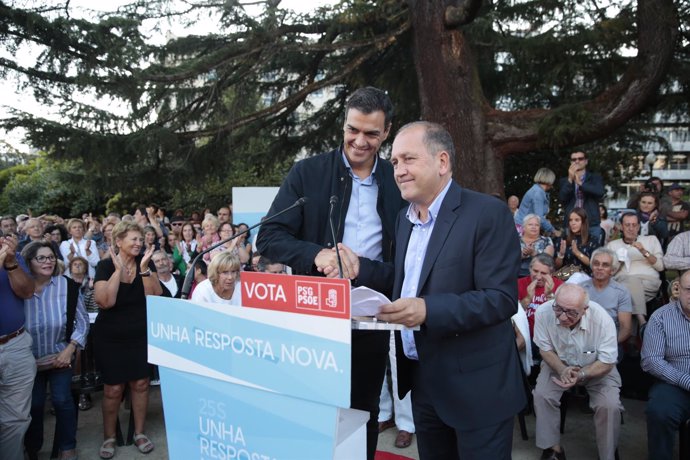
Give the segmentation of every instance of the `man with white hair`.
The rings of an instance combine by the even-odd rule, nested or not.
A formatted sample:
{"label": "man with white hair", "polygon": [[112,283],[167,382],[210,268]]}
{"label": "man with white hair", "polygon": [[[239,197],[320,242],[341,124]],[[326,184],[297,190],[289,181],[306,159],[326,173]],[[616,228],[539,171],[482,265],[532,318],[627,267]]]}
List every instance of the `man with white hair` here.
{"label": "man with white hair", "polygon": [[587,292],[591,300],[596,302],[604,308],[613,319],[618,331],[618,343],[622,344],[631,336],[632,326],[632,302],[630,294],[626,287],[612,279],[613,273],[618,271],[620,263],[615,252],[606,248],[598,248],[592,253],[591,260],[592,278],[580,284]]}
{"label": "man with white hair", "polygon": [[615,325],[610,315],[599,304],[590,301],[587,293],[580,285],[566,284],[557,289],[555,300],[542,304],[537,311],[535,325],[534,342],[539,347],[542,359],[541,369],[534,392],[534,405],[536,417],[536,445],[543,449],[541,460],[565,460],[565,452],[560,443],[559,422],[561,397],[564,391],[577,385],[585,386],[590,397],[590,405],[594,411],[595,432],[599,458],[603,460],[614,460],[620,429],[620,414],[623,409],[620,400],[621,378],[615,366],[618,354]]}

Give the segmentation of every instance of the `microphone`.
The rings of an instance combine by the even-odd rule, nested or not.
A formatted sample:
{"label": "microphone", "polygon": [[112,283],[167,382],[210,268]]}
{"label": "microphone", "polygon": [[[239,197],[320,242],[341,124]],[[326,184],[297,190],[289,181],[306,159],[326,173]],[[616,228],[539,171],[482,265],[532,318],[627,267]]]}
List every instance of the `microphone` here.
{"label": "microphone", "polygon": [[338,242],[337,242],[333,219],[333,212],[334,208],[338,201],[338,196],[334,195],[330,197],[329,220],[329,224],[334,245],[336,251],[336,255],[339,271],[339,276],[342,280],[343,276],[342,260],[337,246]]}
{"label": "microphone", "polygon": [[187,299],[189,294],[194,277],[194,271],[196,263],[206,254],[218,247],[242,235],[263,224],[272,220],[285,213],[302,206],[308,202],[308,197],[301,197],[290,206],[269,217],[267,217],[258,223],[251,226],[245,230],[234,235],[213,245],[200,253],[192,260],[185,277],[181,291],[181,299]]}

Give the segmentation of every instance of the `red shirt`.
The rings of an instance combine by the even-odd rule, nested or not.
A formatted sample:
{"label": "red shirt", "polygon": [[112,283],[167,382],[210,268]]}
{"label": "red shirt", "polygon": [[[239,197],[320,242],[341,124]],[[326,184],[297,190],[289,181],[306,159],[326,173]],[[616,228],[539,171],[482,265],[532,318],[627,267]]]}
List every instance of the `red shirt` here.
{"label": "red shirt", "polygon": [[[551,299],[546,296],[544,287],[536,286],[534,295],[530,303],[526,309],[526,314],[528,319],[530,331],[530,336],[533,338],[535,313],[538,306]],[[531,276],[527,276],[518,279],[518,299],[521,300],[527,296],[527,288],[532,281]],[[554,282],[553,293],[564,283],[560,278],[552,277]]]}

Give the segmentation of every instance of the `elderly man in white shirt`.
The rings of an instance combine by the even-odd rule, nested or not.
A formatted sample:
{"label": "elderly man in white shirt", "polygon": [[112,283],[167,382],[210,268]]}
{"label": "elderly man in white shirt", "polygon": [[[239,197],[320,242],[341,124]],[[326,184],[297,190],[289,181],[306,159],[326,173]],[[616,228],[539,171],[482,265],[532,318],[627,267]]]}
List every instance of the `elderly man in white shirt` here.
{"label": "elderly man in white shirt", "polygon": [[559,418],[560,399],[564,391],[576,385],[585,386],[590,397],[590,405],[594,411],[595,432],[599,458],[605,460],[614,460],[620,429],[620,414],[623,409],[620,399],[621,378],[615,366],[618,352],[616,328],[612,318],[603,307],[589,300],[587,292],[580,285],[566,284],[558,289],[555,300],[544,303],[538,308],[535,321],[534,340],[543,359],[534,394],[534,407],[537,420],[536,429],[536,445],[543,449],[542,459],[565,460],[565,452],[560,445]]}
{"label": "elderly man in white shirt", "polygon": [[640,225],[639,218],[635,212],[627,212],[621,218],[623,233],[623,238],[609,242],[606,247],[614,251],[621,263],[621,267],[614,279],[625,286],[631,294],[633,307],[633,313],[641,326],[645,324],[647,312],[646,303],[655,297],[661,285],[660,272],[664,271],[663,251],[659,240],[654,235],[639,236]]}

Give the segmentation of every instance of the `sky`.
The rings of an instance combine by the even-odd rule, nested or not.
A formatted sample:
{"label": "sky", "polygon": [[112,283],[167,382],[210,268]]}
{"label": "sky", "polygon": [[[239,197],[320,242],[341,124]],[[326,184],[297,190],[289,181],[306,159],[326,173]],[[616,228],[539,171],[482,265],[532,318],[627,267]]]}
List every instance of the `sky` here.
{"label": "sky", "polygon": [[[0,80],[0,92],[3,96],[0,106],[0,119],[9,116],[9,109],[14,108],[40,116],[50,117],[50,107],[42,107],[34,98],[30,90],[22,92],[17,91],[15,80],[11,79],[5,80]],[[320,6],[334,4],[337,0],[281,0],[281,7],[303,13],[310,11]],[[71,0],[70,5],[75,8],[86,8],[103,11],[111,11],[122,5],[129,3],[125,0],[110,0],[106,2],[87,0]],[[23,142],[23,132],[16,130],[12,132],[7,132],[0,129],[0,141],[5,143],[22,152],[30,152],[32,148]],[[19,62],[29,66],[36,51],[24,49],[15,57]],[[200,23],[186,33],[197,33],[202,34],[209,30],[208,24]],[[168,25],[168,30],[174,31],[175,35],[186,35],[173,25]],[[0,56],[10,59],[15,58],[8,51],[0,49]],[[82,97],[81,100],[88,101],[88,97]]]}

